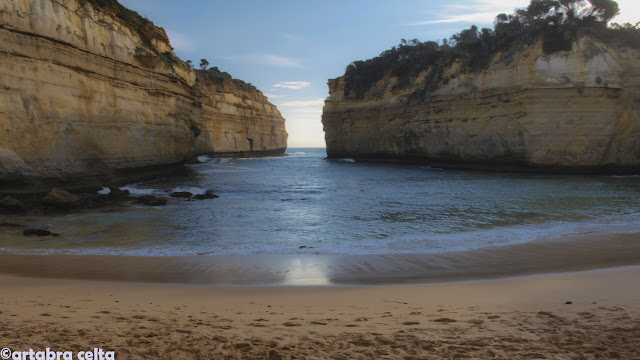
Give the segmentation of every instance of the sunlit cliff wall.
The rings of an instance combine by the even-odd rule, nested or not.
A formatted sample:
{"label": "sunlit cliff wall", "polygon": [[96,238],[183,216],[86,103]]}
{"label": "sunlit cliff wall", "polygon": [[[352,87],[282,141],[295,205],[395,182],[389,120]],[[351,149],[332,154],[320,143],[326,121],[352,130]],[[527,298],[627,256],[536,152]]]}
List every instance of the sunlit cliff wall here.
{"label": "sunlit cliff wall", "polygon": [[541,42],[517,52],[510,63],[504,63],[498,54],[482,72],[462,73],[457,63],[445,70],[445,75],[450,80],[426,96],[415,98],[416,89],[426,87],[426,76],[419,76],[417,81],[402,91],[391,90],[398,79],[386,76],[360,100],[345,98],[345,77],[329,80],[330,96],[325,102],[323,120],[328,156],[333,157],[351,157],[363,160],[396,160],[417,161],[433,165],[467,168],[524,169],[537,171],[596,172],[604,171],[637,172],[640,168],[640,52],[624,48],[613,48],[604,43],[585,36],[573,44],[573,50],[544,55]]}

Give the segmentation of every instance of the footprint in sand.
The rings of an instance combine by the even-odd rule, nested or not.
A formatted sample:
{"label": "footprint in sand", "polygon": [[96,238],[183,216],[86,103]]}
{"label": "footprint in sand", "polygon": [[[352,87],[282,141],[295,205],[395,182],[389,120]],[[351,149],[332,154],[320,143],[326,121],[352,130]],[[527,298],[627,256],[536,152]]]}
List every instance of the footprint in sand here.
{"label": "footprint in sand", "polygon": [[247,325],[254,327],[268,327],[268,325],[260,323],[250,323]]}
{"label": "footprint in sand", "polygon": [[579,312],[577,314],[586,319],[590,319],[596,316],[592,313],[588,312]]}
{"label": "footprint in sand", "polygon": [[405,325],[419,325],[419,322],[415,321],[406,321],[401,324]]}
{"label": "footprint in sand", "polygon": [[283,323],[282,325],[288,327],[293,327],[302,326],[302,324],[288,321],[288,322]]}
{"label": "footprint in sand", "polygon": [[457,322],[457,320],[449,318],[443,317],[444,318],[440,318],[432,320],[433,322],[446,323],[450,323]]}

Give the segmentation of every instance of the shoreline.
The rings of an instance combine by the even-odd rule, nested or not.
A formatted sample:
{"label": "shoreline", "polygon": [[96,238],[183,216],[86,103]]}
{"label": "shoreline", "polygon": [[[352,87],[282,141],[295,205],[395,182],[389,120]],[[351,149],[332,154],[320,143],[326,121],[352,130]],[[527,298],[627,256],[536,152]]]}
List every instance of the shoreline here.
{"label": "shoreline", "polygon": [[0,274],[13,275],[35,278],[51,278],[112,281],[210,285],[218,286],[303,285],[376,285],[444,283],[454,281],[486,280],[540,274],[560,273],[635,265],[640,265],[640,232],[622,233],[594,232],[548,239],[541,239],[524,243],[490,247],[466,251],[426,254],[329,255],[305,254],[166,256],[84,255],[66,255],[60,254],[34,255],[0,254]]}
{"label": "shoreline", "polygon": [[0,275],[3,347],[21,351],[49,347],[56,350],[82,351],[96,347],[115,352],[116,358],[260,358],[279,359],[300,358],[321,359],[384,358],[494,358],[515,359],[536,358],[559,359],[578,357],[633,359],[640,351],[640,313],[640,287],[633,286],[640,275],[640,265],[620,268],[492,280],[433,284],[380,286],[311,286],[307,287],[273,286],[234,287],[31,278]]}

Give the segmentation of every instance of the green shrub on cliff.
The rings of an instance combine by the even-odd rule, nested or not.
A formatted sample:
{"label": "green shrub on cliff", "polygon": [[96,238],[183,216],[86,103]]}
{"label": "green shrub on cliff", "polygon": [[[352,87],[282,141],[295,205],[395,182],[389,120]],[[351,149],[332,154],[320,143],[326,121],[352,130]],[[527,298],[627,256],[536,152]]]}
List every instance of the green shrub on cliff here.
{"label": "green shrub on cliff", "polygon": [[421,42],[416,39],[410,41],[402,40],[400,44],[370,60],[352,62],[345,70],[345,95],[349,98],[362,99],[372,87],[386,75],[391,75],[399,79],[393,90],[407,88],[421,72],[426,71],[426,88],[417,90],[417,95],[424,95],[436,89],[448,80],[443,77],[443,70],[456,61],[461,61],[463,72],[479,72],[487,66],[496,53],[501,53],[504,63],[511,63],[513,54],[524,45],[530,45],[542,39],[544,52],[550,54],[559,51],[569,51],[578,37],[583,34],[588,34],[619,45],[640,48],[640,28],[631,24],[607,26],[608,22],[619,13],[618,4],[612,0],[532,0],[528,7],[516,10],[513,15],[499,14],[496,18],[493,29],[484,28],[479,30],[475,25],[443,41],[441,45],[433,41]]}
{"label": "green shrub on cliff", "polygon": [[204,79],[215,84],[221,85],[227,82],[232,82],[237,86],[244,89],[250,90],[254,90],[258,91],[256,87],[239,79],[234,79],[229,73],[220,71],[217,67],[212,67],[206,70],[198,69],[194,70],[199,77]]}
{"label": "green shrub on cliff", "polygon": [[164,42],[169,42],[168,38],[164,30],[160,27],[155,26],[153,22],[140,15],[136,12],[128,9],[122,5],[116,0],[79,0],[79,3],[87,2],[91,4],[96,8],[101,9],[105,12],[118,18],[132,30],[140,36],[146,46],[150,48],[154,48],[152,44],[152,39],[157,39]]}

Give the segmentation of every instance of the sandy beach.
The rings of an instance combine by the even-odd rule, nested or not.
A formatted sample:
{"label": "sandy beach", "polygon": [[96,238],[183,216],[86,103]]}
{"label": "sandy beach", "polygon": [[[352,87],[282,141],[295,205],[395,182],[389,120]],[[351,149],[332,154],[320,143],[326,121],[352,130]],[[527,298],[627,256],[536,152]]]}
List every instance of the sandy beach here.
{"label": "sandy beach", "polygon": [[271,286],[231,287],[32,278],[0,275],[1,347],[19,351],[50,349],[76,352],[96,348],[114,352],[117,359],[161,358],[166,359],[451,359],[466,358],[529,359],[639,359],[640,353],[640,289],[637,285],[640,266],[494,280],[418,285],[384,286]]}

